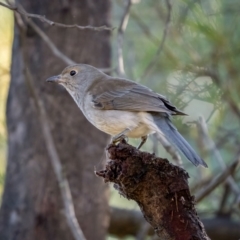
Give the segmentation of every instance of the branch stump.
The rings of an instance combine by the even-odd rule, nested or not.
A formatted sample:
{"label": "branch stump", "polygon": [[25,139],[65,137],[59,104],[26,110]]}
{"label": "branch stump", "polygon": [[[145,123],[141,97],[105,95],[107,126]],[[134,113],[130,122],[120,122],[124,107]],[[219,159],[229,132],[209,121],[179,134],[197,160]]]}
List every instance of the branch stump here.
{"label": "branch stump", "polygon": [[190,193],[188,183],[189,174],[181,168],[172,164],[166,159],[158,158],[153,154],[141,151],[123,141],[116,145],[112,144],[107,147],[110,161],[107,162],[106,169],[96,172],[96,175],[103,177],[105,182],[112,182],[121,195],[127,198],[136,201],[140,208],[145,218],[152,226],[159,237],[164,240],[205,240],[209,239],[201,222],[196,212],[194,198]]}

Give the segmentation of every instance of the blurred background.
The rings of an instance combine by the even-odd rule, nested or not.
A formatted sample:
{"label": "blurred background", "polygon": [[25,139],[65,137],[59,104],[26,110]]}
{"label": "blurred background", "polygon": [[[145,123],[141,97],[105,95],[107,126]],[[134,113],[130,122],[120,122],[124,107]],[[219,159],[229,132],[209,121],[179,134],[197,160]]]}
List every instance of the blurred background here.
{"label": "blurred background", "polygon": [[[139,214],[137,204],[120,196],[111,185],[102,183],[94,174],[94,170],[103,168],[105,159],[104,150],[110,138],[96,129],[87,122],[63,88],[48,85],[44,82],[47,77],[58,74],[72,61],[94,65],[114,76],[122,76],[143,84],[168,98],[176,106],[189,115],[185,117],[177,117],[172,120],[178,129],[208,164],[208,168],[195,167],[183,157],[183,166],[189,173],[191,190],[197,201],[197,210],[211,239],[240,239],[240,175],[237,166],[240,156],[240,78],[240,33],[239,20],[240,2],[236,0],[179,0],[145,1],[141,0],[87,1],[38,1],[22,0],[16,2],[19,13],[0,5],[0,185],[1,206],[0,217],[0,239],[73,239],[63,214],[63,207],[57,182],[46,147],[46,140],[40,126],[48,124],[54,139],[54,143],[70,186],[77,218],[87,239],[152,239],[153,235]],[[100,30],[68,28],[51,25],[40,19],[27,17],[23,14],[25,10],[29,13],[39,14],[55,22],[99,27],[105,25],[111,29]],[[152,136],[144,147],[143,151],[154,152],[161,157],[171,158]],[[48,119],[48,123],[41,120],[38,102],[42,103]],[[140,140],[130,140],[130,143],[136,146]],[[1,1],[9,6],[16,3]]]}

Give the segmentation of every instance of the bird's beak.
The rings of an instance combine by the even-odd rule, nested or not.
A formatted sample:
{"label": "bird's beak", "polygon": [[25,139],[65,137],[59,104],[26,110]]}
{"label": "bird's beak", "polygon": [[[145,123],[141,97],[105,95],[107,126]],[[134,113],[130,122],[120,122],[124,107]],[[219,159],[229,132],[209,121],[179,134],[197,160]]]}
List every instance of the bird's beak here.
{"label": "bird's beak", "polygon": [[59,83],[61,79],[61,75],[56,75],[58,76],[53,76],[47,79],[46,78],[46,82],[57,83]]}

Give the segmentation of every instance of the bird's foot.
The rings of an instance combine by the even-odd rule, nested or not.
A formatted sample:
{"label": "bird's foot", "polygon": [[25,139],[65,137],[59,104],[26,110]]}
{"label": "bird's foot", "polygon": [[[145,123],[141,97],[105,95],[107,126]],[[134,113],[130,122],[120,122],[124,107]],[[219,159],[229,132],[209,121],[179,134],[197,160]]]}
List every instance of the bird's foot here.
{"label": "bird's foot", "polygon": [[136,148],[139,149],[144,145],[144,144],[147,140],[148,138],[147,134],[146,136],[143,136],[141,137],[141,141],[138,147]]}
{"label": "bird's foot", "polygon": [[117,144],[119,142],[123,141],[128,142],[128,137],[126,135],[122,134],[121,136],[114,136],[111,141],[112,144]]}
{"label": "bird's foot", "polygon": [[111,143],[114,144],[115,144],[124,140],[125,141],[127,142],[128,140],[128,138],[125,134],[129,132],[131,130],[127,128],[128,129],[126,129],[120,133],[112,137]]}

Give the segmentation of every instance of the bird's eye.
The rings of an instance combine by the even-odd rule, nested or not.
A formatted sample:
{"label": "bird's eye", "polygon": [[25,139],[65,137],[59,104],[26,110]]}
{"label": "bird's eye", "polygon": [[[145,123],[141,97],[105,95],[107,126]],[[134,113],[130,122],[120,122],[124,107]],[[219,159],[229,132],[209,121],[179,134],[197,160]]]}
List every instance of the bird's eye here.
{"label": "bird's eye", "polygon": [[75,69],[74,71],[73,69],[70,73],[71,76],[74,76],[76,73]]}

